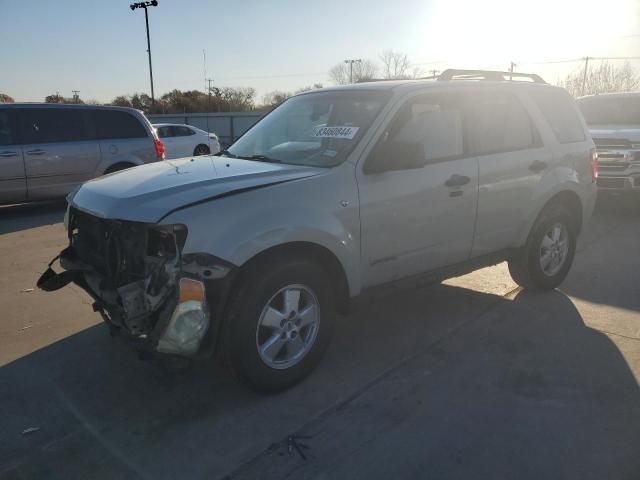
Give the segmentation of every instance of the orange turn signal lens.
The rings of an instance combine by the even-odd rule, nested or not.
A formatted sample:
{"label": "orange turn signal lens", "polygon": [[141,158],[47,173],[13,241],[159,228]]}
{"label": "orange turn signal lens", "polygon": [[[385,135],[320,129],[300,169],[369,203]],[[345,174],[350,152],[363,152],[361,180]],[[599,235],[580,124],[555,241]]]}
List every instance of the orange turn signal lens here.
{"label": "orange turn signal lens", "polygon": [[188,278],[181,278],[179,284],[179,303],[183,303],[188,301],[192,301],[205,302],[205,290],[204,285],[202,282]]}

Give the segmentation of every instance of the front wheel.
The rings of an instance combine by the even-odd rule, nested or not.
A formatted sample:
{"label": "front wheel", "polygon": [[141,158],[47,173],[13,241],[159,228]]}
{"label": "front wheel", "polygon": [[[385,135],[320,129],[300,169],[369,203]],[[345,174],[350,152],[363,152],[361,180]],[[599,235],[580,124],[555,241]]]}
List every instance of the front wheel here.
{"label": "front wheel", "polygon": [[552,205],[543,211],[533,227],[526,244],[515,257],[508,262],[509,270],[514,281],[524,288],[538,290],[550,290],[555,288],[563,282],[567,275],[572,264],[576,248],[576,228],[571,216],[565,208],[559,205]]}
{"label": "front wheel", "polygon": [[319,362],[330,341],[335,315],[335,301],[330,281],[322,268],[310,262],[293,260],[280,264],[276,261],[264,263],[247,274],[246,278],[232,299],[227,314],[227,328],[224,348],[226,357],[235,373],[253,389],[265,392],[276,392],[290,387],[309,375]]}

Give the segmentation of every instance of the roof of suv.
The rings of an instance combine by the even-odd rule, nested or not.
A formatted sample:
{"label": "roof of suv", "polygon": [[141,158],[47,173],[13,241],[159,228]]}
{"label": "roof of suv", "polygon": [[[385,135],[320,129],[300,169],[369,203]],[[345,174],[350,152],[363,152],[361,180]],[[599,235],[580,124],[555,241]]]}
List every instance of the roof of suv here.
{"label": "roof of suv", "polygon": [[[344,91],[373,90],[406,91],[421,90],[427,88],[441,88],[453,85],[462,85],[483,88],[499,86],[505,88],[545,88],[560,89],[562,88],[543,83],[525,81],[504,81],[467,79],[463,80],[447,80],[420,79],[416,80],[386,80],[366,82],[325,88],[321,91]],[[304,95],[315,91],[301,93],[300,95]]]}

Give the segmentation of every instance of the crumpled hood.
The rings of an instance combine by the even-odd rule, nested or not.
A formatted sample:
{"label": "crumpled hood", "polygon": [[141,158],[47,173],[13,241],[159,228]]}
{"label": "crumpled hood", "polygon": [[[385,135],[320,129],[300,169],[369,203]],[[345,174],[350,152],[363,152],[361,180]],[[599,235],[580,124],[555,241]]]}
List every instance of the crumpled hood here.
{"label": "crumpled hood", "polygon": [[74,207],[100,217],[153,223],[159,221],[170,212],[193,203],[198,203],[236,192],[263,187],[316,175],[325,169],[253,161],[213,156],[198,157],[156,162],[136,167],[88,181],[73,194],[70,202]]}

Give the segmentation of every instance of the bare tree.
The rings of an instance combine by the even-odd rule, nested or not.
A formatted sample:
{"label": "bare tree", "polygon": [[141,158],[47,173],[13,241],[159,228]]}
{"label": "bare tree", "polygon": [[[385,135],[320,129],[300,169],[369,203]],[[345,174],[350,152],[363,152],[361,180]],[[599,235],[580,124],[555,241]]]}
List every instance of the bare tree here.
{"label": "bare tree", "polygon": [[[375,78],[378,72],[378,68],[376,64],[369,60],[364,60],[352,63],[353,82],[356,83],[365,81],[369,81]],[[329,75],[333,82],[339,85],[344,85],[350,83],[350,66],[343,62],[331,68]]]}
{"label": "bare tree", "polygon": [[386,50],[379,56],[382,63],[383,78],[388,79],[401,79],[414,78],[415,73],[409,73],[411,65],[407,54],[390,50]]}
{"label": "bare tree", "polygon": [[263,105],[266,107],[271,107],[276,106],[283,102],[292,95],[290,92],[287,92],[278,90],[274,90],[263,95]]}
{"label": "bare tree", "polygon": [[640,77],[628,62],[620,66],[615,66],[608,62],[603,62],[596,66],[590,66],[585,74],[584,68],[578,68],[572,72],[563,79],[558,81],[558,85],[566,89],[574,96],[629,91],[637,89],[640,85]]}
{"label": "bare tree", "polygon": [[14,103],[14,99],[8,95],[3,93],[0,93],[0,103]]}

